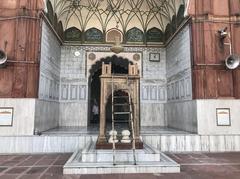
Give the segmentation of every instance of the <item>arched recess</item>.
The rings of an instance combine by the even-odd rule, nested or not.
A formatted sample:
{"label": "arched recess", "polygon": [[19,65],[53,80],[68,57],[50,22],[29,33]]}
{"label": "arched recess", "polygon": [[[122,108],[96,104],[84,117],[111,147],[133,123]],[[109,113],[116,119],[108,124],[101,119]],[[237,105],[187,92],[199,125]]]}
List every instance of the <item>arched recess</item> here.
{"label": "arched recess", "polygon": [[112,73],[115,74],[128,74],[128,65],[130,64],[134,64],[128,59],[124,58],[113,55],[114,56],[109,56],[105,58],[101,58],[100,60],[96,61],[96,63],[92,65],[89,71],[89,88],[89,98],[88,96],[89,102],[89,112],[88,123],[91,124],[92,116],[92,108],[94,100],[96,100],[99,107],[100,103],[100,88],[101,84],[100,81],[100,77],[102,73],[102,63],[107,63],[107,64],[111,63],[112,65]]}
{"label": "arched recess", "polygon": [[86,42],[99,43],[103,42],[103,35],[102,31],[98,30],[100,29],[95,28],[91,28],[89,29],[84,33],[85,41]]}
{"label": "arched recess", "polygon": [[144,38],[143,32],[139,29],[135,27],[133,27],[133,28],[127,31],[126,36],[126,41],[129,42],[143,42]]}
{"label": "arched recess", "polygon": [[164,36],[163,32],[159,29],[155,27],[152,28],[147,31],[147,42],[164,42]]}
{"label": "arched recess", "polygon": [[119,41],[122,42],[123,42],[123,36],[122,32],[118,29],[117,28],[113,28],[113,29],[108,30],[106,34],[106,40],[107,44],[109,41],[110,43],[115,42],[116,38],[119,38]]}
{"label": "arched recess", "polygon": [[81,41],[81,34],[82,34],[80,30],[79,29],[75,27],[70,27],[72,28],[68,28],[64,33],[64,39],[67,41]]}

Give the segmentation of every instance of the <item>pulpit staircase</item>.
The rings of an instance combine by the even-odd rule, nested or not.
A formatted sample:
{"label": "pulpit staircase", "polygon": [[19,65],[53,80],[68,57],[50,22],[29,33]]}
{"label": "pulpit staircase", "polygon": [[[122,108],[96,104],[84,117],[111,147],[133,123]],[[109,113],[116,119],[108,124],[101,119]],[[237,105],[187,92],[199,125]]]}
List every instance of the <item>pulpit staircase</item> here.
{"label": "pulpit staircase", "polygon": [[[128,75],[126,75],[126,88],[124,89],[118,89],[118,90],[127,92],[128,94],[128,96],[119,96],[115,95],[114,82],[114,77],[112,74],[112,131],[116,130],[115,129],[115,124],[118,123],[128,123],[129,129],[130,127],[132,142],[131,140],[132,145],[133,159],[134,165],[136,165],[136,144],[134,128],[133,108],[132,106],[131,97],[130,95],[128,85],[129,87]],[[113,149],[112,147],[113,153],[113,165],[117,165],[115,157],[116,153],[116,149],[115,140],[113,140]],[[120,111],[116,109],[128,109],[128,111]],[[128,119],[121,118],[120,116],[125,116],[128,115]],[[119,103],[118,104],[117,99],[124,99],[124,102],[123,100]]]}

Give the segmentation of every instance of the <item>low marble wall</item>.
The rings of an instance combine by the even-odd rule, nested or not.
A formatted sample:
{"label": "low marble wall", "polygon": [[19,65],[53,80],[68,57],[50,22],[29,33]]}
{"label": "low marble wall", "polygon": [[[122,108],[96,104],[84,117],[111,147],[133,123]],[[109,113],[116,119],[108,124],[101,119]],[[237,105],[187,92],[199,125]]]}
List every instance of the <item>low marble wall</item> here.
{"label": "low marble wall", "polygon": [[[240,134],[240,100],[236,100],[221,99],[217,100],[197,100],[197,108],[198,128],[198,134],[211,135],[220,134],[227,135],[227,134],[231,135],[236,134]],[[230,110],[230,125],[228,126],[218,126],[217,123],[217,118],[216,109],[219,108],[226,108]]]}
{"label": "low marble wall", "polygon": [[189,101],[175,102],[170,102],[166,104],[165,105],[165,114],[167,119],[168,127],[174,128],[190,132],[195,133],[199,132],[198,131],[197,122],[198,121],[197,116],[197,106],[196,101],[191,101],[193,100]]}
{"label": "low marble wall", "polygon": [[61,104],[60,102],[60,113],[59,126],[87,126],[88,122],[88,106],[87,102],[68,102],[66,103],[62,102]]}
{"label": "low marble wall", "polygon": [[[12,126],[0,126],[0,136],[4,136],[23,135],[32,135],[34,130],[35,104],[35,99],[23,99],[5,98],[1,98],[0,101],[0,107],[9,107],[13,108],[13,115]],[[0,148],[4,145],[0,145],[1,146]],[[9,147],[8,145],[5,146]]]}
{"label": "low marble wall", "polygon": [[158,103],[141,103],[140,114],[140,115],[141,126],[166,126],[166,124],[164,112],[164,104]]}
{"label": "low marble wall", "polygon": [[162,135],[160,136],[156,135],[152,136],[151,135],[147,136],[143,136],[143,140],[148,144],[163,152],[233,152],[240,151],[240,135]]}
{"label": "low marble wall", "polygon": [[35,126],[34,128],[39,131],[45,131],[49,129],[57,127],[59,122],[59,102],[42,100],[36,100],[35,117]]}
{"label": "low marble wall", "polygon": [[61,136],[57,135],[59,136],[29,136],[7,137],[0,137],[0,154],[9,153],[70,153],[80,149],[83,149],[86,144],[92,140],[95,141],[97,138],[97,136]]}
{"label": "low marble wall", "polygon": [[[184,135],[148,135],[142,136],[143,140],[148,144],[163,152],[235,152],[240,151],[240,135],[195,135],[188,134]],[[97,135],[81,135],[69,136],[67,135],[63,136],[59,135],[57,136],[24,136],[0,137],[0,154],[23,153],[67,153],[74,152],[85,147],[90,140],[97,141]]]}

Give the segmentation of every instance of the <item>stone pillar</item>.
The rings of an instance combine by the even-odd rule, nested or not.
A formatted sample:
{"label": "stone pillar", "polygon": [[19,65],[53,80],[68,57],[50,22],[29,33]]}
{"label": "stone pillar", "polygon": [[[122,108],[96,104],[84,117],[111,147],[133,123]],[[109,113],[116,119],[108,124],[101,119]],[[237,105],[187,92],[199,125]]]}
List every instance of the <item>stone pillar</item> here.
{"label": "stone pillar", "polygon": [[106,96],[107,92],[106,80],[110,75],[111,77],[111,64],[104,64],[103,62],[102,67],[102,74],[100,78],[101,78],[101,86],[100,107],[100,125],[99,134],[98,143],[105,143],[106,141],[106,111],[107,95]]}

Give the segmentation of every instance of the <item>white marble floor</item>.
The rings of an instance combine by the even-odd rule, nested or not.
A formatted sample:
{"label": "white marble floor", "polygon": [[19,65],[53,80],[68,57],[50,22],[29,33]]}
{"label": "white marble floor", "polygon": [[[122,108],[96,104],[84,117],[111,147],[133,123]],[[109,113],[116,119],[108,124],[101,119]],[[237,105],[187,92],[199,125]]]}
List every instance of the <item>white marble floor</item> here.
{"label": "white marble floor", "polygon": [[[94,135],[98,135],[99,131],[99,125],[97,124],[92,125],[87,127],[73,127],[75,126],[69,127],[60,127],[54,128],[44,132],[42,132],[42,135],[50,135],[65,134],[63,135],[70,134],[68,135],[75,134],[83,134]],[[156,126],[157,127],[141,127],[141,132],[140,130],[141,135],[153,135],[170,134],[174,134],[172,135],[181,134],[189,134],[191,133],[187,132],[171,128],[164,127],[160,127]],[[116,129],[120,131],[122,130],[122,127],[116,126]],[[111,129],[111,125],[107,125],[107,131]]]}

